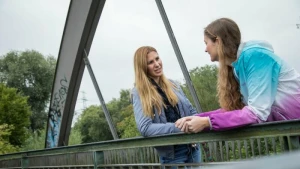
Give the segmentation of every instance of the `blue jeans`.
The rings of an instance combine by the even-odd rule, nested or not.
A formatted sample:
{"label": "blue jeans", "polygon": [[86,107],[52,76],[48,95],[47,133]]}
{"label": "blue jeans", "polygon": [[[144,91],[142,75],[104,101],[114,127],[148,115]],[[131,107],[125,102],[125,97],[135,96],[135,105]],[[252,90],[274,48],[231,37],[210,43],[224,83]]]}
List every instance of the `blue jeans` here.
{"label": "blue jeans", "polygon": [[200,163],[201,161],[201,151],[198,143],[197,146],[193,147],[189,144],[185,144],[183,145],[175,145],[174,148],[174,158],[170,157],[160,157],[160,160],[161,164],[167,164],[174,163],[172,164],[181,163]]}

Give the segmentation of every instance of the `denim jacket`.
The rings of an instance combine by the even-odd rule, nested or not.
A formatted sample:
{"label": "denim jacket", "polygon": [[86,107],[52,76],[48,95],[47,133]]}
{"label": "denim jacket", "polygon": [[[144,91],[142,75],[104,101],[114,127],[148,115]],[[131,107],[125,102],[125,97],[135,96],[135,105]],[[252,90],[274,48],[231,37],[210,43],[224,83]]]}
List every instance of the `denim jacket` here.
{"label": "denim jacket", "polygon": [[[136,88],[132,88],[132,100],[137,127],[141,134],[145,137],[160,135],[175,133],[181,132],[180,129],[176,128],[174,123],[171,123],[167,122],[165,114],[163,107],[160,114],[160,116],[158,112],[154,107],[154,118],[152,119],[151,117],[145,116],[143,111],[141,101],[138,92]],[[174,83],[177,87],[178,88],[173,90],[176,95],[178,98],[178,108],[182,117],[189,116],[196,114],[197,112],[185,95],[180,86],[172,81],[170,82]],[[174,157],[174,147],[173,145],[171,146],[163,146],[155,147],[158,153],[161,157]]]}

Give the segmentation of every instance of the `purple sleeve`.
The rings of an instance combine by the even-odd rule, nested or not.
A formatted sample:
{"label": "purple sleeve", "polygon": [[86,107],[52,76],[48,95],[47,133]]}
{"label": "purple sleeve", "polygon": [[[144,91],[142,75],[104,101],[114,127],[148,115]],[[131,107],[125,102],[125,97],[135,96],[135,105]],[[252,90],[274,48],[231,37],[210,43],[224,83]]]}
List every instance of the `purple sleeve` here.
{"label": "purple sleeve", "polygon": [[240,127],[247,125],[253,124],[261,122],[261,121],[246,105],[243,109],[239,110],[227,111],[225,112],[219,109],[219,111],[215,111],[204,113],[198,114],[198,116],[203,117],[209,117],[212,130],[218,131],[223,130],[227,130]]}
{"label": "purple sleeve", "polygon": [[218,110],[214,110],[212,111],[206,112],[195,114],[195,116],[204,117],[210,116],[210,115],[219,113],[223,113],[225,111],[221,109],[216,109]]}

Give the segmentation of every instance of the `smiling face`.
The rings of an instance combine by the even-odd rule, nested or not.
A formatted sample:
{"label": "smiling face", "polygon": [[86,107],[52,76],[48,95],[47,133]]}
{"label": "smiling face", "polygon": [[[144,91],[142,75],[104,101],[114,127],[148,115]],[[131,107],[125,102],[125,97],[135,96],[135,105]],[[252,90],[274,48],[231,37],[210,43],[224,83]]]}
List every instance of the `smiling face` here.
{"label": "smiling face", "polygon": [[161,59],[159,57],[157,52],[153,51],[149,53],[148,52],[147,59],[147,70],[148,76],[149,76],[158,83],[158,82],[160,78],[163,74],[163,68]]}
{"label": "smiling face", "polygon": [[214,42],[213,43],[212,39],[208,38],[205,34],[204,37],[204,41],[206,45],[205,52],[206,52],[210,55],[211,59],[212,62],[217,61],[219,61],[219,58],[217,50],[218,41],[217,40]]}

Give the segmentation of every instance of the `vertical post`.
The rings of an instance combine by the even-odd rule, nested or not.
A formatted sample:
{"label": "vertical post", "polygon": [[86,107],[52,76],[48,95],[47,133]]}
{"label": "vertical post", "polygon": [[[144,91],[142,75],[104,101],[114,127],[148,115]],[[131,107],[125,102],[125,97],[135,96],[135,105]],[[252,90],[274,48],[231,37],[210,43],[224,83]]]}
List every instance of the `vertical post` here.
{"label": "vertical post", "polygon": [[171,42],[177,58],[179,63],[185,79],[189,90],[191,94],[195,104],[196,108],[199,113],[202,112],[201,106],[195,90],[189,75],[187,68],[185,64],[180,50],[178,45],[174,34],[172,28],[170,24],[167,16],[162,3],[161,0],[156,0],[156,3],[158,7],[159,11],[163,21],[169,37]]}
{"label": "vertical post", "polygon": [[299,140],[299,136],[287,136],[287,140],[288,148],[289,151],[298,150],[299,150],[300,146]]}
{"label": "vertical post", "polygon": [[93,157],[94,165],[94,169],[97,169],[99,164],[104,164],[104,156],[103,151],[97,151],[93,152]]}
{"label": "vertical post", "polygon": [[27,169],[29,164],[29,160],[27,156],[23,156],[21,159],[21,168],[23,169]]}
{"label": "vertical post", "polygon": [[99,87],[96,79],[94,74],[90,63],[88,57],[88,55],[85,49],[84,51],[84,58],[83,58],[90,75],[92,81],[94,86],[100,102],[104,113],[109,126],[111,132],[114,139],[118,139],[118,136],[115,128],[112,122],[112,120],[107,108],[103,97]]}

